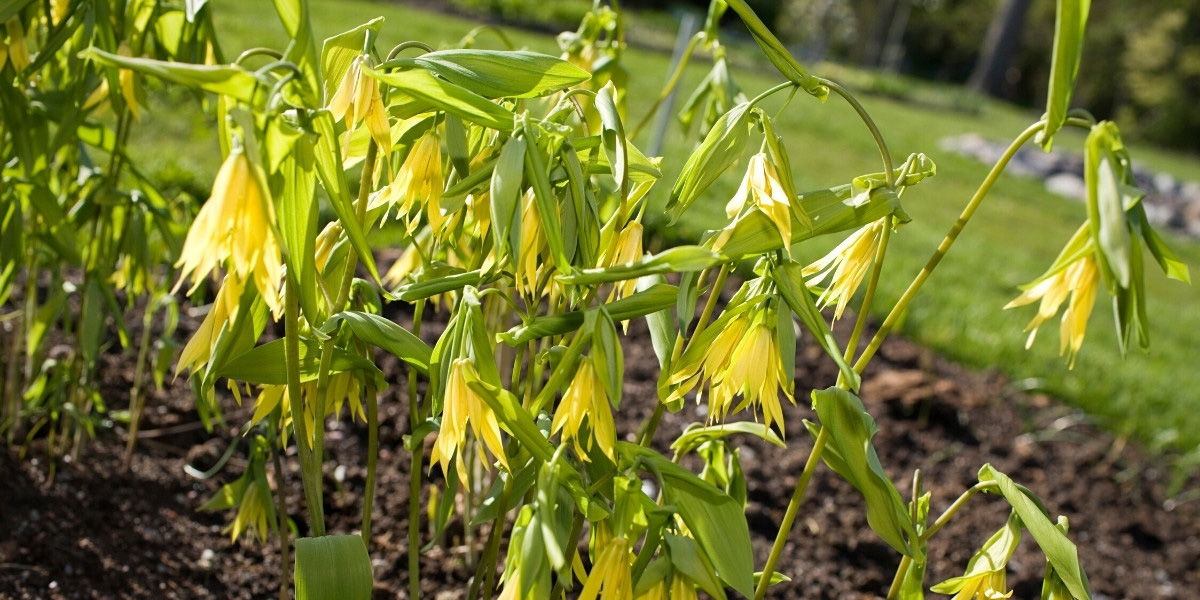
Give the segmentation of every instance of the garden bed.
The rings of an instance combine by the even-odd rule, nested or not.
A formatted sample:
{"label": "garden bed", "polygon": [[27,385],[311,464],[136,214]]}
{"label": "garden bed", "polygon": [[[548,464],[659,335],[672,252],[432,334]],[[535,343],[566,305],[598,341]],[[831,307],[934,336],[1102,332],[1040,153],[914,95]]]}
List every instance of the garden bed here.
{"label": "garden bed", "polygon": [[[907,498],[912,470],[920,468],[936,515],[976,480],[977,469],[987,461],[1037,492],[1052,512],[1066,515],[1097,598],[1177,598],[1200,586],[1200,502],[1171,503],[1164,495],[1168,473],[1140,452],[1087,425],[1082,415],[1045,397],[1020,394],[998,374],[968,372],[900,338],[888,340],[865,376],[861,397],[881,427],[875,441],[882,463]],[[74,462],[63,462],[49,486],[43,443],[35,439],[24,462],[9,451],[0,460],[0,598],[277,598],[279,555],[274,537],[265,546],[247,537],[232,544],[222,530],[228,515],[194,512],[197,507],[244,466],[244,444],[223,474],[203,482],[184,474],[186,463],[203,470],[214,464],[230,442],[229,433],[208,434],[197,422],[187,384],[182,378],[152,396],[143,421],[143,435],[129,472],[122,468],[123,428],[101,432]],[[772,589],[773,598],[873,598],[885,595],[898,561],[893,551],[867,528],[861,497],[826,468],[818,469],[779,568],[793,581]],[[745,438],[741,459],[749,487],[747,513],[760,569],[811,443],[800,421],[815,418],[806,405],[805,389],[827,387],[837,376],[820,350],[801,341],[797,359],[797,407],[785,406],[788,449]],[[407,598],[406,556],[408,457],[401,440],[408,427],[401,383],[395,383],[381,400],[381,457],[372,544],[376,598]],[[359,528],[366,432],[345,422],[330,427],[326,483],[330,533],[353,533]],[[970,554],[1007,518],[1007,504],[999,498],[979,497],[931,542],[928,585],[960,574]],[[626,399],[617,416],[618,434],[631,435],[653,410],[657,365],[640,322],[632,325],[626,345]],[[452,525],[447,542],[422,556],[423,598],[465,598],[469,573],[461,525]],[[1045,561],[1027,538],[1009,565],[1014,598],[1038,598]],[[104,389],[111,409],[124,406],[132,371],[125,357],[104,355]],[[657,439],[673,439],[686,424],[704,419],[690,401],[682,412],[665,417]],[[305,534],[298,472],[291,472],[289,513]],[[400,363],[389,356],[382,364],[391,382],[402,382]],[[228,400],[229,423],[242,424],[250,412]],[[340,482],[334,477],[338,464],[347,465]]]}

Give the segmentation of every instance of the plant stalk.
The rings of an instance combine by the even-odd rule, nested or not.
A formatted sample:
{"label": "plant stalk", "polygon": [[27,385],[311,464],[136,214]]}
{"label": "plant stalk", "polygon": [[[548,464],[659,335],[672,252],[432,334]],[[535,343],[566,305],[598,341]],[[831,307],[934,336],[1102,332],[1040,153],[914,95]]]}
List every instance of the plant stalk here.
{"label": "plant stalk", "polygon": [[[410,367],[408,371],[409,422],[411,451],[410,460],[408,510],[408,560],[409,598],[420,598],[420,563],[419,559],[420,541],[420,486],[424,449],[423,439],[416,439],[416,432],[421,420],[420,398],[417,393],[417,378],[416,371]],[[412,329],[413,334],[419,336],[426,299],[420,299],[415,302]]]}
{"label": "plant stalk", "polygon": [[928,261],[894,306],[858,360],[852,367],[861,374],[884,340],[894,327],[899,319],[959,235],[1010,160],[1023,145],[1045,126],[1045,121],[1038,121],[1020,134],[1008,148],[994,166]]}
{"label": "plant stalk", "polygon": [[779,530],[764,568],[753,600],[763,600],[770,582],[771,578],[780,559],[796,517],[804,495],[814,473],[829,437],[827,428],[822,427],[816,438],[808,459],[790,500]]}

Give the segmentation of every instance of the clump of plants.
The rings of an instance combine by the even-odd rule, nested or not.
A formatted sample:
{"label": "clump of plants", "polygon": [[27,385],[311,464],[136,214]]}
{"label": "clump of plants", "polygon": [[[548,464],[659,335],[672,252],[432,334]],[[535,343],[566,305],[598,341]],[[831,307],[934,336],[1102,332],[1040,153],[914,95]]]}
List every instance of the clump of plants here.
{"label": "clump of plants", "polygon": [[[624,22],[617,6],[598,3],[576,30],[559,36],[562,56],[468,47],[438,50],[418,41],[379,49],[380,19],[317,43],[303,0],[278,0],[275,4],[292,43],[283,51],[255,48],[228,65],[195,65],[136,57],[96,47],[83,55],[93,64],[156,77],[216,94],[224,165],[180,249],[178,290],[219,283],[210,311],[178,359],[193,381],[202,414],[220,416],[214,390],[221,383],[254,406],[252,459],[242,475],[203,508],[236,510],[232,535],[276,533],[284,564],[291,567],[298,598],[369,597],[372,581],[369,555],[381,392],[388,385],[375,360],[377,350],[394,355],[407,365],[410,597],[421,597],[421,489],[438,480],[427,515],[436,536],[455,517],[481,533],[470,598],[626,598],[763,597],[788,569],[778,561],[814,472],[823,464],[863,493],[869,527],[897,553],[899,565],[888,598],[921,598],[927,589],[961,598],[1004,598],[1006,565],[1022,534],[1031,536],[1047,557],[1043,598],[1089,598],[1091,593],[1063,517],[1055,519],[1034,493],[988,465],[945,513],[933,516],[918,473],[906,498],[887,476],[871,443],[877,427],[857,396],[860,376],[1018,148],[1033,140],[1048,148],[1063,126],[1086,129],[1087,214],[1059,257],[1009,305],[1039,304],[1029,337],[1061,310],[1060,345],[1070,363],[1079,350],[1096,294],[1111,296],[1122,347],[1148,344],[1142,277],[1148,257],[1178,280],[1188,274],[1148,224],[1116,126],[1069,109],[1088,3],[1061,0],[1047,114],[1018,135],[873,336],[864,331],[890,240],[909,219],[901,201],[936,170],[923,153],[896,161],[865,107],[845,87],[802,68],[742,0],[713,1],[706,26],[688,49],[713,52],[713,69],[685,106],[684,120],[702,133],[675,181],[662,183],[661,157],[648,157],[633,143],[625,109]],[[806,97],[850,103],[879,148],[882,169],[817,191],[796,190],[789,150],[763,103],[782,94],[798,105]],[[737,451],[746,436],[810,448],[769,557],[756,563],[744,514],[747,490]],[[323,484],[328,419],[361,420],[370,434],[361,533],[335,535],[325,529]],[[1000,495],[1012,509],[1006,525],[982,543],[960,577],[929,586],[925,579],[927,549],[937,532],[980,492]],[[670,185],[665,211],[673,221],[699,201],[725,203],[729,222],[690,244],[647,255],[642,224],[654,185]],[[784,81],[750,98],[737,87],[720,44],[717,23],[728,8],[740,17]],[[632,320],[645,320],[659,364],[658,398],[623,398],[622,332]],[[840,373],[825,389],[795,390],[793,367],[798,335],[822,348]],[[311,536],[289,541],[283,463],[295,445]],[[656,437],[661,416],[693,401],[705,406],[707,417],[667,444]],[[378,265],[367,234],[383,226],[400,230],[404,254],[386,270]],[[613,414],[629,402],[655,402],[654,412],[630,442],[615,427]],[[791,249],[825,234],[845,237],[830,254],[808,266],[795,261]],[[714,198],[709,187],[725,170],[745,169],[733,198]],[[838,320],[853,303],[858,314],[849,340],[835,339],[824,307]],[[419,337],[435,306],[444,308],[449,322],[431,347]],[[724,303],[720,292],[736,264],[752,264],[752,276]],[[786,424],[781,403],[810,402],[813,419]],[[408,329],[381,315],[383,304],[400,302],[413,317]],[[284,337],[261,343],[268,323],[278,323]],[[705,466],[698,475],[679,464],[690,454]],[[337,217],[320,223],[322,204]]]}

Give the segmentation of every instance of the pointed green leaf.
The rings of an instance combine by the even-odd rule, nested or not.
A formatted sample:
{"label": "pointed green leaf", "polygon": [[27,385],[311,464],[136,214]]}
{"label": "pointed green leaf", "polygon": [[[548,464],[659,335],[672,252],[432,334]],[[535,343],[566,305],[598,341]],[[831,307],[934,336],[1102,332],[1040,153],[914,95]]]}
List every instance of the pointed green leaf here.
{"label": "pointed green leaf", "polygon": [[1087,578],[1080,564],[1076,547],[1059,528],[1054,525],[1038,500],[1023,489],[1018,487],[1009,477],[989,465],[985,465],[979,470],[979,482],[995,482],[999,491],[1010,504],[1075,599],[1091,599],[1091,590]]}
{"label": "pointed green leaf", "polygon": [[858,390],[861,383],[861,377],[844,359],[843,353],[827,322],[816,305],[815,299],[805,283],[801,265],[789,259],[782,262],[773,267],[771,275],[786,303],[794,314],[798,317],[817,342],[837,365],[842,376],[849,385],[851,390]]}
{"label": "pointed green leaf", "polygon": [[332,116],[328,111],[319,111],[312,122],[317,134],[317,143],[315,147],[316,172],[330,199],[330,203],[350,241],[361,263],[365,266],[375,282],[381,284],[373,253],[363,230],[363,225],[359,223],[342,166],[340,147]]}
{"label": "pointed green leaf", "polygon": [[449,81],[488,98],[526,98],[538,96],[561,90],[588,80],[591,76],[586,71],[560,58],[528,51],[499,51],[472,49],[453,49],[426,53],[410,60]]}
{"label": "pointed green leaf", "polygon": [[740,103],[720,117],[710,130],[698,148],[690,154],[672,189],[666,208],[673,224],[708,187],[720,177],[740,156],[749,136],[748,118],[750,114],[750,103]]}
{"label": "pointed green leaf", "polygon": [[[677,287],[667,284],[657,284],[603,306],[613,321],[622,321],[667,309],[673,305],[677,291]],[[543,337],[568,333],[577,329],[584,324],[586,312],[598,310],[594,307],[586,310],[539,317],[525,324],[513,328],[496,336],[498,340],[510,345],[515,346]]]}
{"label": "pointed green leaf", "polygon": [[827,464],[862,493],[867,504],[869,526],[898,552],[911,557],[912,551],[907,541],[916,535],[904,503],[894,485],[883,470],[871,440],[878,429],[873,419],[866,411],[860,399],[844,389],[831,387],[824,390],[814,390],[812,394],[814,406],[821,421],[821,426],[829,432],[829,448],[835,450],[841,461],[839,466],[828,460]]}
{"label": "pointed green leaf", "polygon": [[358,339],[383,349],[409,364],[422,374],[427,374],[431,360],[432,349],[415,335],[394,322],[375,314],[353,311],[346,311],[332,316],[326,323],[324,330],[327,334],[334,330],[338,322],[344,322]]}
{"label": "pointed green leaf", "polygon": [[323,43],[321,53],[321,62],[324,80],[324,98],[326,103],[333,97],[354,60],[368,49],[371,43],[380,30],[384,21],[384,17],[376,17],[370,21],[345,32],[326,38]]}
{"label": "pointed green leaf", "polygon": [[1084,40],[1084,36],[1091,0],[1058,0],[1057,4],[1054,42],[1046,110],[1046,126],[1038,135],[1037,140],[1047,152],[1051,149],[1053,137],[1061,128],[1065,122],[1078,71]]}
{"label": "pointed green leaf", "polygon": [[721,580],[746,597],[753,597],[753,558],[748,525],[742,507],[736,500],[677,464],[651,450],[638,445],[619,441],[616,446],[621,454],[644,465],[659,479],[666,502],[675,507],[704,553],[710,560]]}
{"label": "pointed green leaf", "polygon": [[424,69],[411,69],[386,73],[368,68],[363,71],[381,82],[414,99],[457,116],[466,121],[501,131],[512,131],[514,122],[513,113],[468,89],[434,76]]}
{"label": "pointed green leaf", "polygon": [[726,0],[728,4],[739,16],[745,24],[765,55],[782,75],[803,88],[806,92],[822,101],[828,96],[828,87],[823,84],[820,79],[807,73],[778,39],[753,11],[744,0]]}
{"label": "pointed green leaf", "polygon": [[295,539],[295,587],[297,600],[370,600],[373,584],[372,563],[361,535],[333,535],[320,537],[299,538]]}
{"label": "pointed green leaf", "polygon": [[113,54],[93,47],[85,50],[79,55],[83,58],[93,60],[105,65],[129,69],[192,88],[229,96],[247,103],[254,103],[258,86],[265,86],[268,90],[273,82],[260,80],[252,73],[239,66],[229,65],[200,65],[161,61],[144,58],[129,57]]}

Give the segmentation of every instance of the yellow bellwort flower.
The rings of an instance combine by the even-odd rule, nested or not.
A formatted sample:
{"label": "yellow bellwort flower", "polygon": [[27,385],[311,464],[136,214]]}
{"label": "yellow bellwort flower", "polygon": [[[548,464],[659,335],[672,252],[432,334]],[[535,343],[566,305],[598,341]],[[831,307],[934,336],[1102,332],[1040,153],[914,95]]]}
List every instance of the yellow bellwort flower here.
{"label": "yellow bellwort flower", "polygon": [[695,585],[688,579],[682,575],[676,574],[673,578],[671,586],[671,592],[670,596],[672,600],[696,600],[698,597]]}
{"label": "yellow bellwort flower", "polygon": [[[11,62],[15,72],[19,73],[29,66],[31,60],[26,43],[24,30],[19,16],[15,16],[6,21],[6,29],[9,40],[5,49],[7,61]],[[0,63],[1,69],[4,63]]]}
{"label": "yellow bellwort flower", "polygon": [[[643,258],[643,227],[641,223],[636,221],[629,221],[617,236],[615,243],[615,251],[611,257],[605,257],[601,262],[603,267],[608,267],[628,264]],[[637,279],[629,279],[615,284],[609,296],[609,301],[626,297],[632,294],[636,289]]]}
{"label": "yellow bellwort flower", "polygon": [[394,180],[384,190],[380,197],[380,201],[396,207],[398,220],[404,221],[410,236],[415,232],[420,222],[420,209],[425,209],[431,229],[437,232],[444,220],[440,204],[445,184],[444,179],[440,137],[432,128],[420,137],[410,150]]}
{"label": "yellow bellwort flower", "polygon": [[634,600],[631,571],[631,545],[625,537],[613,537],[605,543],[579,595],[579,600]]}
{"label": "yellow bellwort flower", "polygon": [[571,439],[581,460],[590,461],[579,441],[580,431],[584,418],[588,418],[591,434],[586,445],[589,451],[596,442],[607,457],[615,462],[614,446],[616,438],[614,421],[609,400],[605,391],[604,383],[596,372],[591,357],[584,357],[581,362],[556,411],[551,427],[552,433],[563,431],[563,440]]}
{"label": "yellow bellwort flower", "polygon": [[351,63],[337,89],[329,101],[329,110],[336,121],[345,118],[346,132],[343,145],[348,148],[351,131],[364,122],[376,143],[383,152],[390,151],[392,144],[387,112],[383,104],[377,80],[365,72],[364,68],[369,67],[367,55],[360,55]]}
{"label": "yellow bellwort flower", "polygon": [[224,261],[228,260],[227,270],[238,279],[253,282],[267,305],[276,316],[281,313],[279,285],[283,270],[280,248],[275,238],[273,205],[254,166],[241,148],[235,148],[222,165],[214,182],[212,195],[199,212],[188,233],[176,267],[180,267],[180,278],[173,290],[177,290],[185,278],[192,277],[193,285],[189,292],[193,292],[208,275]]}
{"label": "yellow bellwort flower", "polygon": [[[683,384],[671,398],[680,396],[702,381],[707,381],[710,395],[708,420],[712,422],[724,420],[730,411],[737,412],[749,406],[762,409],[764,423],[767,428],[778,421],[780,431],[786,433],[778,392],[782,391],[793,405],[795,401],[792,391],[793,383],[785,380],[783,364],[774,330],[766,323],[771,322],[768,312],[764,311],[757,314],[746,312],[730,320],[707,348],[701,360],[683,364],[668,380],[670,385]],[[733,399],[740,395],[743,400],[733,407]],[[702,394],[697,393],[697,402],[701,401]]]}
{"label": "yellow bellwort flower", "polygon": [[765,153],[758,153],[751,157],[743,180],[738,190],[726,206],[726,213],[729,218],[737,216],[749,201],[768,217],[778,230],[785,249],[790,253],[792,234],[792,219],[791,200],[780,181],[775,166],[770,163]]}
{"label": "yellow bellwort flower", "polygon": [[524,193],[522,208],[521,231],[521,240],[518,259],[515,271],[516,287],[527,295],[532,296],[537,289],[537,285],[539,262],[539,254],[542,248],[547,245],[546,239],[536,207],[535,197],[531,188]]}
{"label": "yellow bellwort flower", "polygon": [[[508,469],[500,434],[500,429],[496,415],[486,403],[468,384],[468,375],[473,379],[479,377],[471,359],[460,358],[453,361],[445,388],[441,426],[431,456],[431,463],[440,463],[443,473],[449,474],[450,460],[455,461],[461,482],[466,485],[467,472],[465,462],[462,457],[462,448],[466,441],[468,425],[476,439],[480,440],[504,467]],[[486,459],[481,453],[480,458],[487,467]]]}
{"label": "yellow bellwort flower", "polygon": [[177,363],[176,374],[185,369],[195,372],[208,363],[220,332],[224,324],[236,322],[241,298],[245,283],[233,274],[225,277],[209,310],[201,324],[190,338],[181,353]]}
{"label": "yellow bellwort flower", "polygon": [[1067,354],[1069,368],[1074,368],[1075,359],[1083,343],[1089,317],[1093,308],[1099,280],[1099,268],[1094,254],[1085,254],[1060,271],[1030,286],[1017,298],[1005,305],[1005,309],[1026,305],[1040,300],[1037,314],[1025,329],[1030,332],[1025,348],[1031,347],[1040,326],[1056,314],[1063,302],[1070,298],[1067,308],[1063,313],[1060,334],[1060,355]]}
{"label": "yellow bellwort flower", "polygon": [[805,267],[802,271],[808,286],[820,285],[828,280],[826,288],[817,301],[822,308],[836,304],[834,319],[840,319],[844,310],[865,276],[876,255],[884,229],[891,217],[886,217],[864,226],[853,233],[824,257]]}
{"label": "yellow bellwort flower", "polygon": [[1015,513],[1010,515],[1007,524],[991,536],[969,561],[964,575],[946,580],[932,587],[931,591],[941,594],[955,594],[951,600],[996,600],[1012,597],[1012,591],[1006,591],[1006,572],[1007,564],[1020,541],[1022,524]]}

